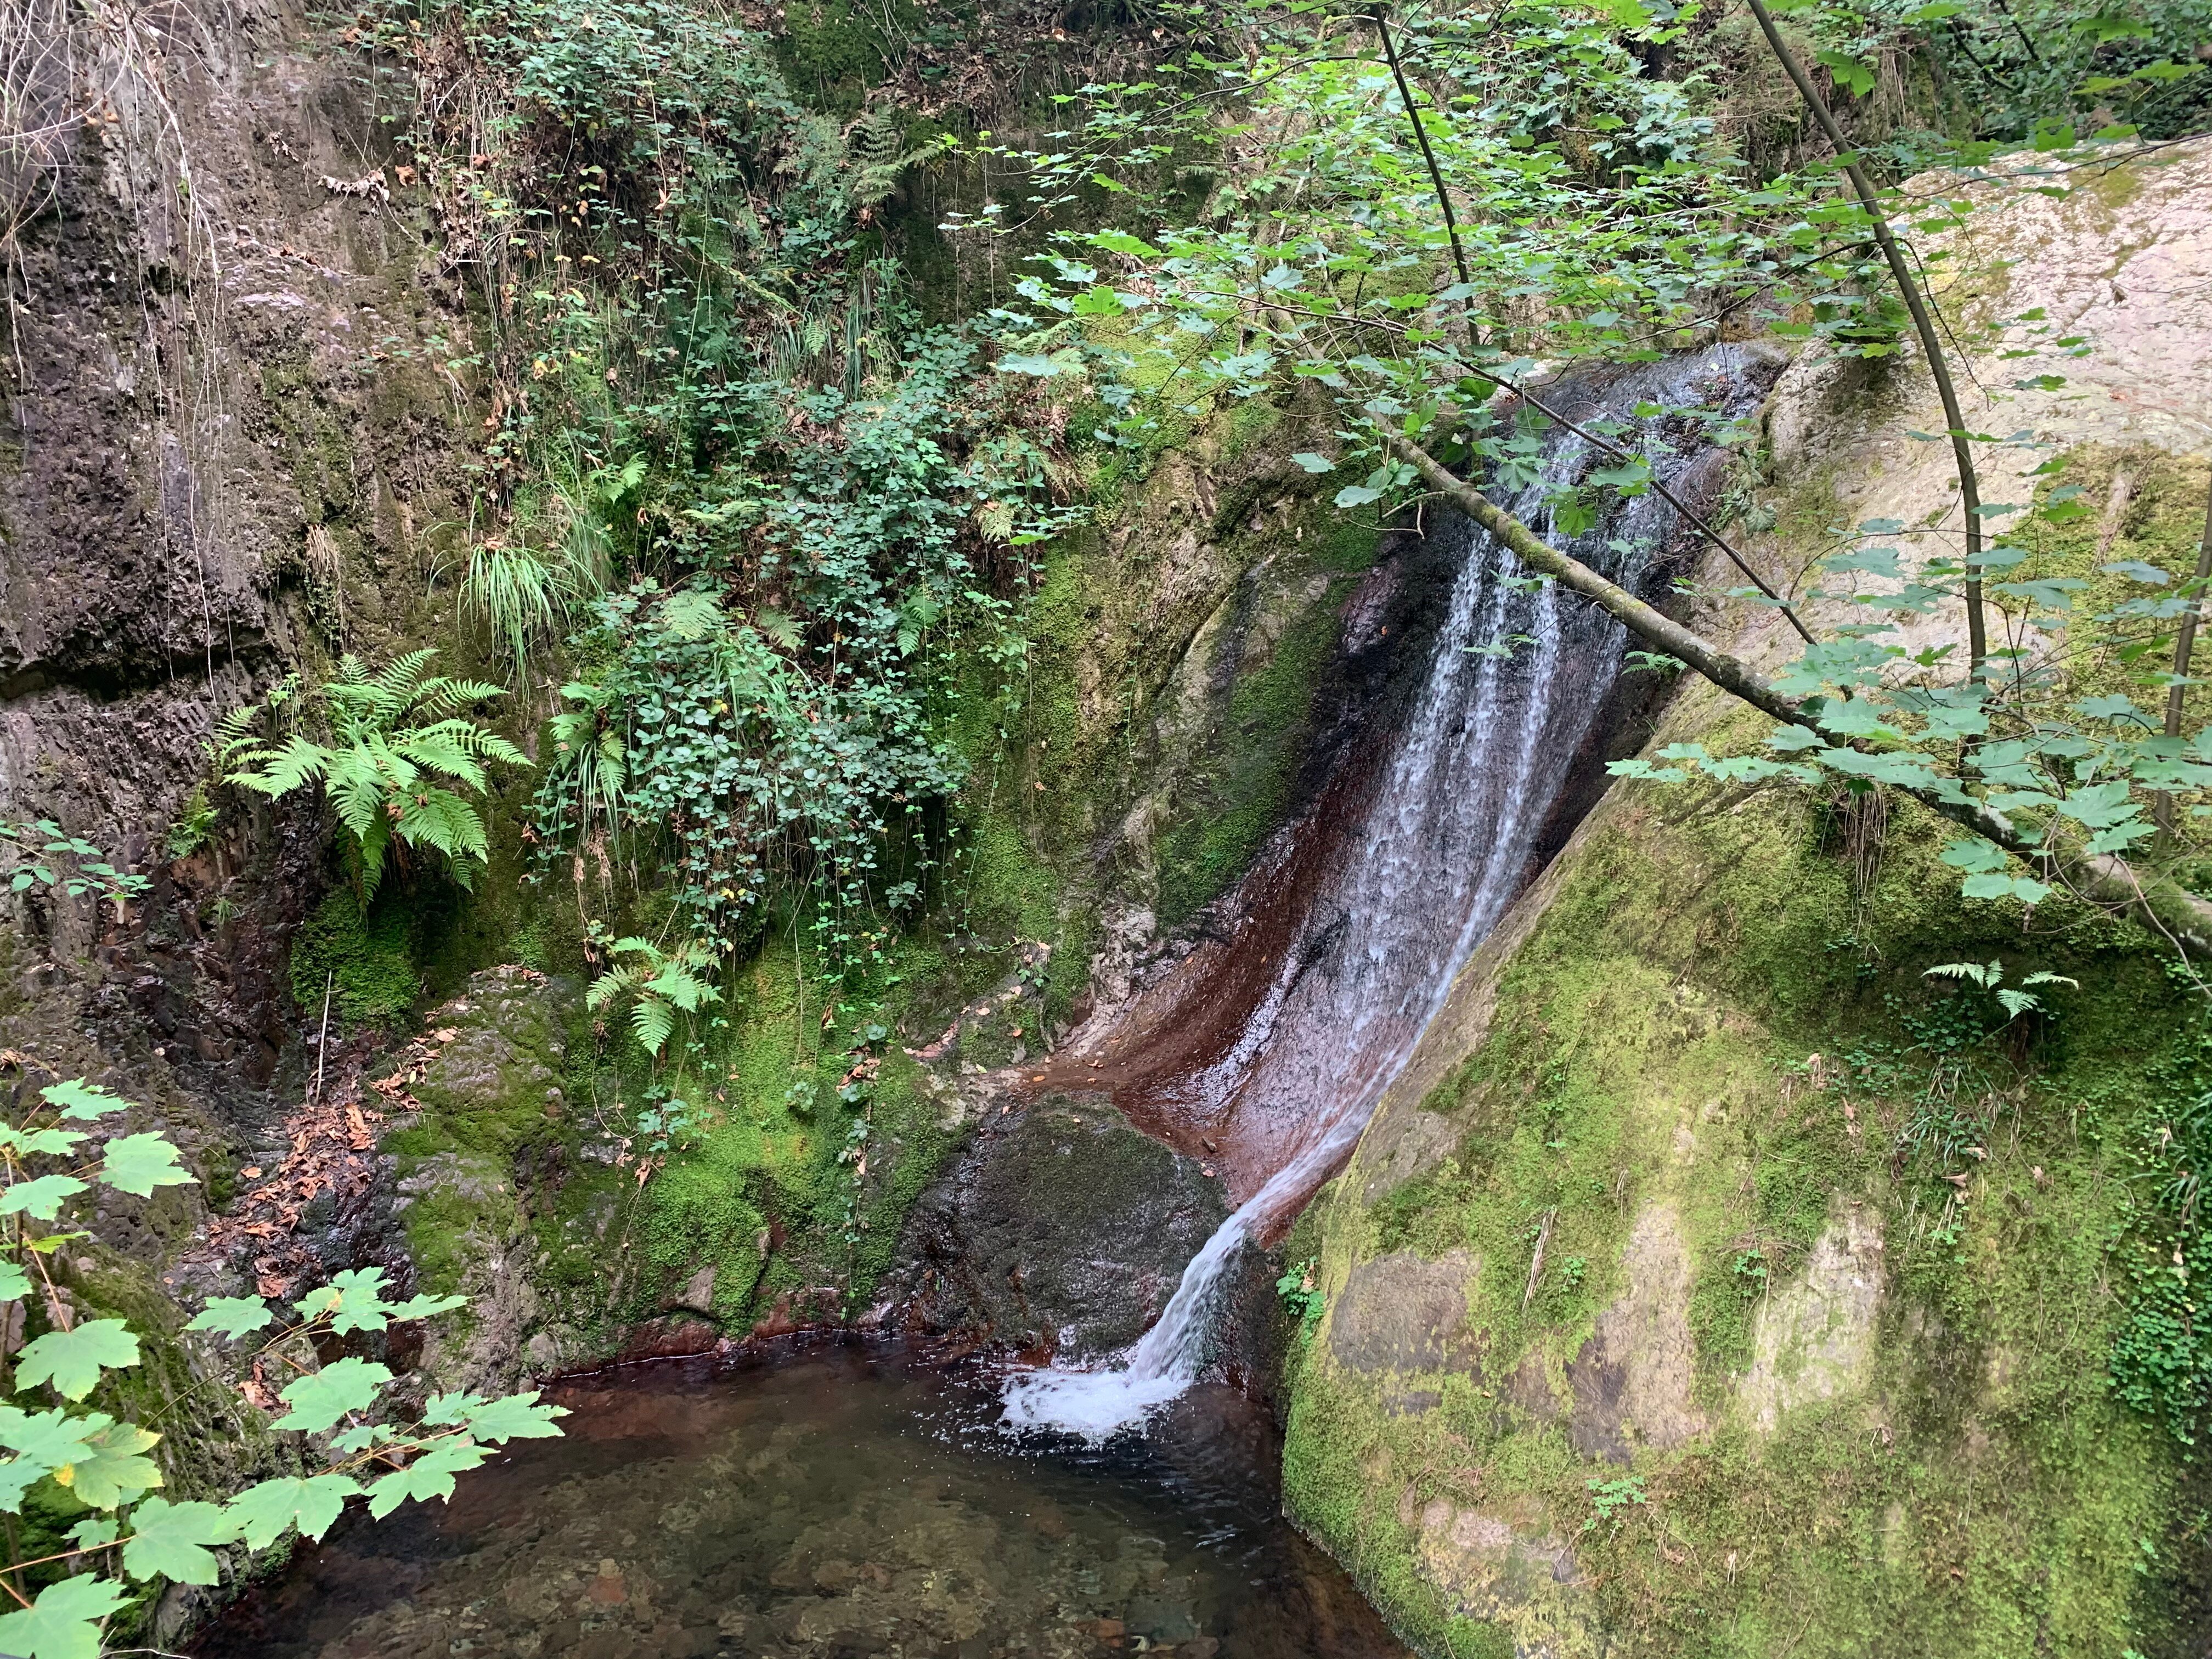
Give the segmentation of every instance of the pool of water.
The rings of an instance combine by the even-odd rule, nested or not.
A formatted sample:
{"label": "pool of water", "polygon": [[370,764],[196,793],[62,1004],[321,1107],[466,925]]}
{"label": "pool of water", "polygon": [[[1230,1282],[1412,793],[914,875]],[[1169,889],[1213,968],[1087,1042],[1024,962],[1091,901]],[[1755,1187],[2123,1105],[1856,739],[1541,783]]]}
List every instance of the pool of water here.
{"label": "pool of water", "polygon": [[992,1376],[932,1365],[898,1347],[840,1344],[730,1364],[685,1362],[626,1368],[555,1389],[571,1411],[562,1441],[532,1443],[462,1480],[449,1504],[410,1505],[380,1524],[355,1514],[230,1609],[196,1647],[201,1659],[1101,1659],[1111,1653],[1172,1651],[1180,1659],[1404,1659],[1400,1648],[1341,1572],[1280,1518],[1276,1440],[1264,1412],[1231,1389],[1200,1386],[1134,1437],[1102,1446],[1006,1433]]}

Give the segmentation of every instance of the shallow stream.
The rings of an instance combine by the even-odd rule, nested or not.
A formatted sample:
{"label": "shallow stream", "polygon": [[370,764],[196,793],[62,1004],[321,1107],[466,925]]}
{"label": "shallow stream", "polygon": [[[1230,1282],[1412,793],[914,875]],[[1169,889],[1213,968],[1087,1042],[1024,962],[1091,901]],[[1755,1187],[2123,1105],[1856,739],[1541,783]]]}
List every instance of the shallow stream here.
{"label": "shallow stream", "polygon": [[572,1410],[562,1440],[520,1443],[514,1455],[462,1479],[449,1504],[411,1504],[380,1524],[354,1512],[319,1547],[304,1547],[284,1573],[238,1602],[197,1647],[201,1659],[1047,1659],[1172,1650],[1178,1659],[1403,1659],[1400,1649],[1340,1570],[1280,1518],[1274,1433],[1264,1411],[1229,1389],[1199,1386],[1162,1414],[1146,1434],[1105,1445],[1006,1435],[992,1376],[930,1365],[896,1346],[842,1344],[729,1364],[667,1361],[562,1385],[555,1395]]}

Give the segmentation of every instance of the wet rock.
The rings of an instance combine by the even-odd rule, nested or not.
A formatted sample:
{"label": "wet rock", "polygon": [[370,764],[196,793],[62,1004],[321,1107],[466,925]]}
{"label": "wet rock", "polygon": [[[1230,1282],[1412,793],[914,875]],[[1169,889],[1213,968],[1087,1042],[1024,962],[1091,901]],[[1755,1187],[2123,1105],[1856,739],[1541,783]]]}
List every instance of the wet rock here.
{"label": "wet rock", "polygon": [[701,1268],[692,1275],[674,1301],[677,1307],[704,1315],[712,1311],[717,1269],[710,1264]]}
{"label": "wet rock", "polygon": [[921,1330],[1068,1358],[1102,1356],[1133,1342],[1163,1310],[1187,1264],[1227,1215],[1223,1193],[1197,1164],[1135,1131],[1109,1105],[1054,1095],[1027,1108],[991,1117],[957,1165],[918,1200],[903,1240],[902,1288],[908,1322]]}
{"label": "wet rock", "polygon": [[1738,1388],[1738,1399],[1753,1428],[1771,1433],[1795,1407],[1835,1397],[1863,1382],[1870,1359],[1883,1285],[1883,1241],[1878,1217],[1865,1206],[1851,1206],[1826,1228],[1814,1243],[1802,1278],[1778,1290],[1759,1310],[1753,1333],[1752,1365]]}
{"label": "wet rock", "polygon": [[1465,1288],[1480,1265],[1471,1251],[1457,1249],[1432,1261],[1410,1252],[1395,1253],[1361,1264],[1352,1273],[1330,1318],[1328,1343],[1337,1362],[1359,1372],[1434,1371],[1474,1367],[1480,1341],[1467,1328]]}
{"label": "wet rock", "polygon": [[1569,1439],[1583,1454],[1625,1463],[1637,1444],[1672,1450],[1704,1432],[1707,1423],[1692,1400],[1696,1348],[1688,1318],[1693,1269],[1679,1214],[1671,1204],[1649,1205],[1638,1218],[1622,1260],[1630,1282],[1626,1293],[1600,1314],[1595,1331],[1565,1368],[1575,1400],[1569,1426]]}

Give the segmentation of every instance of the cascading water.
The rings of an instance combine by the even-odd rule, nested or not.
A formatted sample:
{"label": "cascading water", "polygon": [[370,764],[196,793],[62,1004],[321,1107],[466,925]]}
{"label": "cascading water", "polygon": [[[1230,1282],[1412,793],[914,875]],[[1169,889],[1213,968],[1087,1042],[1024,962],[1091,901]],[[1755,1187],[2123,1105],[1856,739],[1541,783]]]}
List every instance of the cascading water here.
{"label": "cascading water", "polygon": [[[1218,1303],[1241,1244],[1291,1218],[1348,1156],[1380,1097],[1407,1061],[1455,976],[1528,879],[1539,836],[1616,678],[1626,635],[1608,616],[1552,586],[1528,583],[1515,556],[1455,514],[1431,533],[1455,540],[1462,562],[1431,667],[1400,739],[1312,905],[1298,942],[1283,956],[1232,1045],[1183,1084],[1191,1098],[1236,1101],[1273,1116],[1291,1116],[1287,1155],[1193,1259],[1160,1320],[1111,1370],[1037,1370],[1016,1375],[1005,1389],[1006,1422],[1104,1437],[1182,1393],[1206,1364]],[[1725,346],[1628,371],[1602,389],[1607,410],[1702,404],[1737,414],[1757,396],[1741,350]],[[1635,588],[1678,532],[1674,513],[1654,495],[1630,499],[1568,546]],[[1541,533],[1551,531],[1546,500],[1605,459],[1588,441],[1561,430],[1548,442],[1541,474],[1504,503]],[[1671,487],[1711,449],[1694,423],[1644,431],[1644,449]]]}

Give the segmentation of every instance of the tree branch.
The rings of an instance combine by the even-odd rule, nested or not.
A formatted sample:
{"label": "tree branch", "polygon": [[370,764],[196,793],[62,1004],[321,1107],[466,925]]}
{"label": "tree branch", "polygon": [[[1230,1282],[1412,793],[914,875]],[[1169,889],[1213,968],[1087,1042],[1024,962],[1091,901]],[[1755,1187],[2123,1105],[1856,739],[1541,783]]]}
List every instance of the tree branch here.
{"label": "tree branch", "polygon": [[[1814,712],[1778,690],[1747,662],[1675,622],[1607,577],[1546,543],[1521,521],[1445,468],[1418,444],[1386,427],[1379,429],[1386,448],[1416,469],[1431,487],[1528,566],[1601,607],[1648,645],[1684,662],[1720,689],[1778,721],[1812,731],[1828,742]],[[2117,855],[2080,854],[2032,839],[1981,800],[1950,800],[1931,790],[1899,784],[1891,786],[1939,816],[1993,843],[2055,883],[2064,877],[2087,898],[2118,908],[2190,955],[2212,958],[2212,903],[2166,879],[2144,876]]]}

